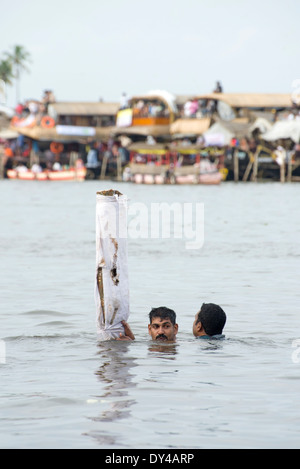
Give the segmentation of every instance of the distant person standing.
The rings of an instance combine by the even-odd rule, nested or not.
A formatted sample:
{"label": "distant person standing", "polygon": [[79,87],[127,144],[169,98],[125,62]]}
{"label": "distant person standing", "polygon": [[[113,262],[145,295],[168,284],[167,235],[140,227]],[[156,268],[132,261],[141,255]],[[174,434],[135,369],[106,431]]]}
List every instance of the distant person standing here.
{"label": "distant person standing", "polygon": [[129,104],[129,100],[126,93],[124,92],[123,91],[120,101],[120,108],[121,110],[124,109],[128,108]]}
{"label": "distant person standing", "polygon": [[220,81],[217,81],[216,84],[216,86],[214,90],[212,91],[215,93],[221,93],[223,92],[223,88]]}

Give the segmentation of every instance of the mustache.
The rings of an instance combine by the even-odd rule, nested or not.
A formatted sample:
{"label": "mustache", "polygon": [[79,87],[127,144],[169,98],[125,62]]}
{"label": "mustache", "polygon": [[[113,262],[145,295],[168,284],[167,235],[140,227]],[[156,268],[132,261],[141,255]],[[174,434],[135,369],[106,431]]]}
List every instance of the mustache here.
{"label": "mustache", "polygon": [[167,336],[163,334],[159,334],[156,338],[156,340],[161,339],[162,338],[167,339]]}

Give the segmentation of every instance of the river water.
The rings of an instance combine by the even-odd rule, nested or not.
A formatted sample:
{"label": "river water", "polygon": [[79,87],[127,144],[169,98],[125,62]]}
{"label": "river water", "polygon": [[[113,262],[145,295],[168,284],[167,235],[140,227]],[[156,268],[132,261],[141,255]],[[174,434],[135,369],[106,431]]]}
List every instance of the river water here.
{"label": "river water", "polygon": [[[145,186],[97,181],[79,183],[10,181],[4,179],[0,184],[1,209],[0,254],[1,317],[0,352],[0,448],[197,448],[300,448],[299,394],[300,390],[300,330],[299,303],[300,219],[299,215],[300,189],[298,184],[262,183],[224,183],[219,186]],[[154,203],[204,204],[203,247],[188,249],[184,236],[163,238],[128,236],[128,246],[131,312],[129,321],[136,337],[135,342],[97,342],[95,319],[94,286],[95,256],[95,213],[96,191],[115,187],[130,198],[130,203],[149,207]],[[213,342],[192,338],[193,317],[203,302],[219,303],[226,312],[225,340]],[[179,329],[176,344],[156,346],[147,333],[148,314],[151,308],[163,304],[176,310]]]}

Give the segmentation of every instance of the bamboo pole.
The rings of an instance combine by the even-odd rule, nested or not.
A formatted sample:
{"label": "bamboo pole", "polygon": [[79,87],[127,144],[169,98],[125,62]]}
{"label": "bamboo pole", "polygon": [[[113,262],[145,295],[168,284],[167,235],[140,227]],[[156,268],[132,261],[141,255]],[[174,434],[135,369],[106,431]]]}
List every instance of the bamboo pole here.
{"label": "bamboo pole", "polygon": [[104,154],[102,162],[100,177],[101,180],[105,178],[106,171],[108,158],[108,155]]}
{"label": "bamboo pole", "polygon": [[253,171],[251,180],[254,182],[257,182],[258,163],[258,155],[260,151],[260,148],[258,147],[254,155],[253,167]]}
{"label": "bamboo pole", "polygon": [[291,182],[292,178],[292,164],[291,157],[288,162],[287,178],[287,182]]}
{"label": "bamboo pole", "polygon": [[234,152],[234,181],[237,182],[239,181],[239,165],[238,152],[238,148],[236,148]]}
{"label": "bamboo pole", "polygon": [[249,175],[252,167],[253,165],[254,157],[252,153],[253,152],[249,152],[250,157],[249,162],[246,169],[242,179],[244,182],[247,181]]}
{"label": "bamboo pole", "polygon": [[280,164],[280,182],[283,183],[285,182],[285,162],[282,162],[281,166]]}
{"label": "bamboo pole", "polygon": [[120,181],[122,180],[122,167],[121,156],[119,152],[118,151],[117,158],[117,180]]}

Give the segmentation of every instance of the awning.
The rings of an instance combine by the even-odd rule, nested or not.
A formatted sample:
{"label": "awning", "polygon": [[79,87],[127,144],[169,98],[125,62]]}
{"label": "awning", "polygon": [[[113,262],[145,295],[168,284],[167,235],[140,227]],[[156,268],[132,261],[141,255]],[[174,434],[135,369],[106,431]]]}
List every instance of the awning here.
{"label": "awning", "polygon": [[205,145],[210,146],[224,146],[229,145],[234,135],[231,131],[226,129],[223,125],[219,123],[215,123],[203,134]]}
{"label": "awning", "polygon": [[268,131],[271,130],[273,124],[266,119],[259,117],[261,118],[257,118],[254,123],[250,126],[249,130],[251,133],[258,129],[259,133],[263,134]]}
{"label": "awning", "polygon": [[272,128],[261,136],[262,139],[266,141],[275,141],[281,139],[291,139],[293,142],[298,143],[300,142],[300,121],[296,120],[290,121],[279,121],[274,124]]}
{"label": "awning", "polygon": [[226,146],[231,143],[232,138],[236,138],[240,139],[250,137],[251,135],[250,131],[250,127],[251,127],[249,123],[245,123],[230,121],[232,122],[217,122],[212,125],[203,135],[206,145]]}

